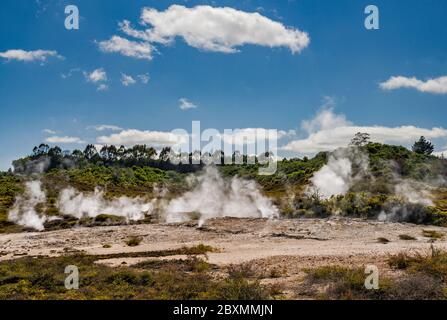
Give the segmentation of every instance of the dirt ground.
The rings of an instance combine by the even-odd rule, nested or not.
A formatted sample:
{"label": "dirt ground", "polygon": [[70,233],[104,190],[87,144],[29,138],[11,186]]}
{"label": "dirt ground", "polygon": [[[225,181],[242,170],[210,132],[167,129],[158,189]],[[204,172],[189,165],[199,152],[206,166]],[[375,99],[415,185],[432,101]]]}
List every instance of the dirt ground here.
{"label": "dirt ground", "polygon": [[[346,218],[276,220],[223,218],[207,221],[201,229],[194,222],[179,224],[149,224],[103,227],[77,228],[47,232],[10,234],[0,235],[0,261],[26,256],[55,256],[76,250],[96,255],[135,252],[161,251],[204,244],[217,248],[218,252],[207,253],[208,262],[222,268],[235,264],[249,264],[264,276],[262,282],[280,284],[286,290],[293,291],[293,284],[303,276],[302,269],[325,265],[335,264],[353,266],[375,265],[387,272],[385,260],[389,255],[405,251],[428,251],[432,245],[439,249],[447,249],[447,239],[433,239],[423,236],[423,230],[433,230],[447,235],[447,228],[399,223],[380,222]],[[150,259],[177,259],[183,256],[170,256],[161,258],[129,257],[109,259],[103,259],[97,262],[114,267],[133,264]],[[142,241],[137,247],[128,247],[125,241],[134,236],[140,237]],[[401,240],[399,235],[409,235],[416,240]],[[379,241],[378,238],[386,238],[389,242]]]}

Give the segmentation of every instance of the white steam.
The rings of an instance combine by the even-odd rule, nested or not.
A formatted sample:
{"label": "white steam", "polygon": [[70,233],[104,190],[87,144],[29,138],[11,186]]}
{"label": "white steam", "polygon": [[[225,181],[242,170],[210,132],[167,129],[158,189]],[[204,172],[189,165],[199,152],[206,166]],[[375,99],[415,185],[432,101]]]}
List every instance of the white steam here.
{"label": "white steam", "polygon": [[198,215],[200,227],[207,219],[222,217],[232,217],[273,218],[278,216],[278,210],[276,206],[272,204],[270,199],[262,195],[259,188],[255,182],[242,179],[235,177],[228,181],[223,179],[216,168],[211,166],[206,168],[200,175],[193,176],[189,183],[191,186],[195,185],[192,191],[187,192],[182,196],[176,199],[171,200],[165,209],[167,222],[180,222],[189,220],[192,215]]}
{"label": "white steam", "polygon": [[[368,172],[368,157],[364,154],[360,152],[355,148],[349,148],[345,149],[339,149],[330,154],[328,160],[327,164],[323,166],[320,170],[315,173],[311,179],[311,184],[307,190],[307,194],[317,192],[320,197],[324,199],[327,199],[333,196],[346,194],[355,181],[361,178],[364,174]],[[358,171],[354,176],[353,171],[353,166],[356,166]]]}
{"label": "white steam", "polygon": [[73,216],[79,219],[85,217],[93,218],[103,214],[107,214],[116,216],[125,217],[127,221],[135,221],[143,219],[146,214],[150,214],[153,209],[153,204],[150,202],[148,203],[139,198],[131,198],[123,196],[119,198],[110,200],[105,199],[103,192],[96,188],[93,194],[86,194],[79,192],[72,188],[68,188],[61,191],[58,199],[57,206],[60,212],[64,214]]}
{"label": "white steam", "polygon": [[46,193],[42,190],[40,181],[31,181],[25,183],[25,192],[23,196],[17,197],[13,206],[8,215],[9,220],[15,223],[26,227],[35,229],[40,231],[44,229],[44,224],[48,218],[44,215],[39,214],[36,210],[36,206],[40,204],[44,204],[46,201]]}
{"label": "white steam", "polygon": [[322,198],[329,198],[335,195],[344,195],[349,189],[351,182],[352,165],[349,159],[345,158],[338,159],[330,155],[328,163],[315,173],[311,180],[314,190],[318,192]]}
{"label": "white steam", "polygon": [[[311,179],[311,183],[306,190],[307,194],[316,194],[323,199],[328,199],[333,196],[344,195],[358,182],[367,177],[374,179],[369,169],[369,160],[368,156],[357,148],[352,147],[350,148],[338,149],[329,155],[327,164],[322,167]],[[436,181],[428,182],[419,182],[409,179],[405,179],[395,172],[388,182],[394,189],[393,195],[396,197],[388,200],[383,204],[384,209],[378,216],[379,221],[422,221],[424,217],[423,207],[429,206],[433,206],[433,186],[442,184],[443,179],[439,177]]]}
{"label": "white steam", "polygon": [[[278,209],[267,197],[263,196],[258,186],[255,182],[234,177],[230,180],[223,179],[216,167],[207,167],[202,173],[188,177],[187,181],[192,190],[170,201],[162,200],[166,191],[155,187],[154,191],[158,196],[149,201],[139,198],[131,198],[123,196],[115,199],[107,199],[102,191],[97,189],[92,193],[84,193],[71,188],[66,188],[60,191],[56,206],[61,214],[75,217],[79,219],[86,217],[94,218],[102,214],[125,217],[127,221],[136,221],[141,220],[157,211],[168,223],[183,222],[195,218],[199,219],[200,227],[207,219],[221,217],[248,217],[273,218],[279,215]],[[44,230],[44,223],[55,218],[49,218],[36,212],[36,206],[46,202],[45,192],[42,190],[40,181],[26,182],[26,192],[24,197],[18,197],[14,206],[9,214],[9,219],[18,224],[38,230]]]}
{"label": "white steam", "polygon": [[425,184],[414,182],[416,181],[408,181],[406,180],[401,182],[395,186],[395,194],[405,199],[410,203],[415,204],[420,204],[426,206],[433,206],[434,204],[431,198],[432,194],[430,191],[430,187]]}

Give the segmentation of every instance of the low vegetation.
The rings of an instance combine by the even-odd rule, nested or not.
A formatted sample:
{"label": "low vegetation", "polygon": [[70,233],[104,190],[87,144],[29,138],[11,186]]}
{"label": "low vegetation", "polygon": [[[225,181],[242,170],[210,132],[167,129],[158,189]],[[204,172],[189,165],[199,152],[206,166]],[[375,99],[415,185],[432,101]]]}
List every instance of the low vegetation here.
{"label": "low vegetation", "polygon": [[440,251],[433,249],[430,253],[422,254],[418,253],[414,254],[402,253],[389,257],[388,262],[390,267],[401,272],[394,276],[379,274],[379,289],[367,289],[365,286],[365,280],[367,276],[364,268],[351,268],[340,266],[326,266],[305,270],[307,275],[303,284],[299,287],[298,294],[306,294],[321,299],[352,299],[361,300],[366,299],[403,300],[413,300],[428,299],[430,300],[447,299],[447,252]]}
{"label": "low vegetation", "polygon": [[418,240],[414,237],[406,234],[401,234],[400,236],[399,234],[399,239],[402,240],[410,241],[413,240]]}
{"label": "low vegetation", "polygon": [[[44,257],[37,259],[30,257],[26,257],[6,262],[0,262],[0,299],[105,299],[193,299],[256,300],[273,298],[269,289],[255,280],[249,280],[235,276],[215,278],[211,273],[212,267],[206,261],[195,256],[191,256],[185,260],[163,261],[146,261],[131,267],[111,268],[94,262],[100,257],[80,254],[52,258]],[[63,284],[66,276],[64,272],[66,265],[74,265],[78,267],[80,276],[79,290],[67,290]]]}
{"label": "low vegetation", "polygon": [[383,237],[379,237],[377,240],[379,243],[386,244],[390,242],[390,240],[387,240],[389,239]]}
{"label": "low vegetation", "polygon": [[433,230],[423,230],[422,233],[423,236],[428,238],[435,239],[442,239],[444,236],[444,234],[440,232]]}
{"label": "low vegetation", "polygon": [[126,241],[126,245],[132,247],[137,246],[141,243],[142,239],[143,238],[137,237],[131,237],[127,240]]}

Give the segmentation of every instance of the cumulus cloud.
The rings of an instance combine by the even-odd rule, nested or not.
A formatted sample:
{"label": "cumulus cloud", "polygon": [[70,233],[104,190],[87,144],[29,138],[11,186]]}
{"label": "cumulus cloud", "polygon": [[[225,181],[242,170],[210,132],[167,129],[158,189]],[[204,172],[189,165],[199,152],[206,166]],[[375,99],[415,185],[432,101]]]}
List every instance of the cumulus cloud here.
{"label": "cumulus cloud", "polygon": [[286,47],[294,53],[298,53],[309,45],[310,41],[308,34],[296,28],[285,27],[282,23],[274,21],[256,12],[251,13],[238,10],[228,7],[213,7],[205,5],[200,5],[192,8],[188,8],[180,5],[173,5],[164,11],[159,11],[152,8],[144,8],[141,15],[141,21],[143,25],[150,25],[148,29],[142,31],[133,29],[127,20],[120,24],[121,30],[129,36],[149,42],[157,42],[165,45],[173,42],[176,37],[181,37],[188,45],[202,50],[229,53],[238,52],[238,47],[245,45],[257,45],[271,47]]}
{"label": "cumulus cloud", "polygon": [[127,87],[128,86],[132,85],[136,83],[136,81],[132,76],[122,73],[121,76],[121,81],[122,85]]}
{"label": "cumulus cloud", "polygon": [[410,77],[398,76],[393,76],[388,80],[380,84],[380,87],[385,90],[393,90],[403,88],[408,88],[415,89],[421,92],[437,94],[447,94],[447,76],[431,79],[424,81],[418,79],[414,77],[408,78]]}
{"label": "cumulus cloud", "polygon": [[89,73],[90,72],[84,72],[84,76],[86,77],[87,81],[94,83],[100,82],[107,81],[107,75],[106,71],[102,68],[98,68]]}
{"label": "cumulus cloud", "polygon": [[179,101],[179,107],[181,110],[185,110],[197,108],[197,105],[192,102],[186,98],[180,98]]}
{"label": "cumulus cloud", "polygon": [[303,130],[307,132],[307,137],[302,139],[294,140],[285,145],[281,149],[288,151],[293,151],[302,154],[311,154],[323,151],[330,151],[340,147],[344,147],[348,145],[353,136],[358,132],[365,132],[370,134],[372,140],[377,142],[406,145],[411,143],[423,136],[429,139],[447,138],[447,130],[443,128],[439,128],[435,127],[430,129],[422,128],[411,125],[393,127],[377,126],[361,126],[353,124],[342,115],[335,114],[332,109],[323,109],[316,115],[314,119],[307,121],[303,121],[301,126]]}
{"label": "cumulus cloud", "polygon": [[118,145],[131,146],[139,144],[144,144],[154,146],[171,146],[187,142],[188,137],[187,135],[183,135],[170,132],[153,131],[145,130],[130,129],[128,130],[124,130],[118,133],[107,136],[101,136],[96,139],[99,144]]}
{"label": "cumulus cloud", "polygon": [[328,130],[340,127],[352,126],[352,123],[346,119],[345,115],[340,114],[338,115],[333,113],[332,107],[327,109],[322,109],[314,118],[310,120],[306,120],[302,121],[301,126],[306,132],[311,133],[322,130]]}
{"label": "cumulus cloud", "polygon": [[84,76],[88,82],[92,83],[97,84],[97,91],[104,91],[108,90],[109,86],[105,83],[108,79],[106,71],[102,68],[98,68],[90,72],[83,71]]}
{"label": "cumulus cloud", "polygon": [[307,33],[295,28],[286,26],[280,22],[274,21],[262,15],[258,12],[246,12],[227,7],[213,7],[206,5],[201,5],[190,8],[180,5],[172,5],[163,12],[153,8],[143,8],[140,21],[141,25],[147,29],[139,30],[134,28],[129,21],[125,20],[119,23],[120,30],[126,35],[139,41],[134,41],[115,35],[108,40],[99,42],[98,47],[104,52],[112,52],[140,59],[151,60],[156,49],[153,44],[169,45],[173,43],[177,37],[181,38],[190,46],[205,51],[228,53],[239,52],[242,45],[256,45],[270,47],[286,47],[294,54],[300,52],[309,45],[310,39]]}
{"label": "cumulus cloud", "polygon": [[98,45],[101,51],[111,53],[118,53],[128,57],[132,57],[138,59],[152,60],[152,54],[154,49],[151,44],[144,42],[139,42],[131,41],[127,39],[117,36],[113,36],[108,40],[99,42]]}
{"label": "cumulus cloud", "polygon": [[41,50],[27,51],[20,49],[16,49],[10,50],[4,52],[0,52],[0,57],[5,59],[9,61],[10,60],[22,61],[26,62],[37,61],[45,62],[49,57],[53,57],[63,59],[63,57],[56,52],[58,51],[46,50]]}
{"label": "cumulus cloud", "polygon": [[45,141],[49,143],[60,144],[81,144],[86,142],[77,137],[63,136],[52,136],[47,138],[46,139]]}

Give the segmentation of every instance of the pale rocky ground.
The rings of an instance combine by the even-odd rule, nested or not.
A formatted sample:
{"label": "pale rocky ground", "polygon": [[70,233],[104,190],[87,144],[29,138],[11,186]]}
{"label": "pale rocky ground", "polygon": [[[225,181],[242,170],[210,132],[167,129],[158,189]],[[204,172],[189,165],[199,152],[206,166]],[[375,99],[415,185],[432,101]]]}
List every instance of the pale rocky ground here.
{"label": "pale rocky ground", "polygon": [[[447,235],[447,228],[399,223],[380,222],[346,218],[310,219],[278,220],[225,218],[207,221],[202,228],[197,228],[197,224],[193,222],[180,224],[149,224],[105,227],[79,228],[47,232],[10,234],[0,235],[0,261],[17,258],[25,255],[34,256],[56,256],[72,250],[77,250],[96,255],[130,252],[160,251],[192,246],[202,243],[219,249],[218,252],[207,253],[208,262],[223,268],[232,264],[248,263],[260,273],[264,275],[262,282],[280,284],[286,292],[293,292],[293,284],[303,276],[302,269],[331,264],[354,266],[375,265],[387,273],[386,259],[389,255],[405,252],[428,251],[432,245],[439,249],[447,249],[447,242],[445,238],[434,241],[422,235],[422,230],[434,230]],[[170,256],[161,258],[126,258],[104,259],[97,262],[112,266],[130,265],[149,259],[169,259],[186,258],[181,256]],[[141,245],[130,247],[124,242],[132,236],[142,237]],[[417,240],[399,240],[401,234],[412,236]],[[384,244],[377,241],[379,237],[389,239],[389,243]],[[107,243],[111,248],[102,248]]]}

